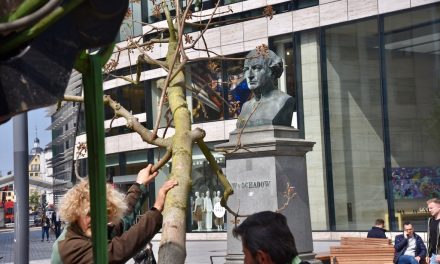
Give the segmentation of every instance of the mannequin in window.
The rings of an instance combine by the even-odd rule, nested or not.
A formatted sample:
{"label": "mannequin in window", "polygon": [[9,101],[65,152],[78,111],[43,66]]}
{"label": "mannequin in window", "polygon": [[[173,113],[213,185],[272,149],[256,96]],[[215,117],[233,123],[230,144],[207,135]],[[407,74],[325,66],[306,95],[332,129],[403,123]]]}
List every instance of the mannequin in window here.
{"label": "mannequin in window", "polygon": [[205,204],[205,195],[203,191],[200,191],[200,196],[202,200],[202,225],[201,229],[204,230],[206,229],[206,221]]}
{"label": "mannequin in window", "polygon": [[212,228],[212,217],[213,207],[211,199],[209,189],[206,193],[206,196],[204,200],[204,206],[206,218],[206,228],[209,232]]}
{"label": "mannequin in window", "polygon": [[[224,220],[224,216],[219,218],[215,216],[214,222],[216,226],[218,231],[222,231],[223,229]],[[221,194],[219,190],[218,192],[217,190],[216,195],[213,200],[213,205],[215,206],[216,203],[220,203],[221,199]]]}
{"label": "mannequin in window", "polygon": [[199,196],[199,192],[195,192],[195,197],[194,208],[193,212],[195,221],[197,221],[198,229],[196,230],[201,231],[202,229],[202,213],[204,209],[204,199]]}

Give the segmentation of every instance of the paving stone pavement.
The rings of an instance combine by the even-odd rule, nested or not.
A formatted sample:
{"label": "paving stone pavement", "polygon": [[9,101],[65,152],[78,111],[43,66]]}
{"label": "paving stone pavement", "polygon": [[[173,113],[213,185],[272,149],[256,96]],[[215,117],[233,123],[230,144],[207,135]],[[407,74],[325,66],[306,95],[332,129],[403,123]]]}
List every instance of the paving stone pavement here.
{"label": "paving stone pavement", "polygon": [[[29,234],[29,255],[30,263],[34,264],[39,263],[50,263],[49,259],[52,249],[53,241],[55,240],[55,236],[52,234],[50,234],[50,242],[45,241],[41,242],[41,227],[31,227]],[[0,263],[13,263],[15,254],[14,251],[14,232],[12,228],[10,229],[5,229],[0,231],[0,256],[3,259],[0,259]]]}
{"label": "paving stone pavement", "polygon": [[[187,257],[185,263],[196,264],[207,264],[211,263],[210,256],[222,256],[226,255],[226,240],[221,240],[219,241],[187,241],[186,245],[187,247]],[[29,234],[29,256],[30,264],[46,264],[50,263],[50,258],[52,250],[52,246],[55,239],[55,236],[51,233],[50,242],[41,242],[41,227],[31,227]],[[12,228],[0,229],[0,263],[14,263],[14,232]],[[153,248],[156,258],[158,255],[159,241],[153,241]],[[213,263],[215,264],[224,263],[224,258],[218,257],[213,257]],[[127,264],[132,264],[134,263],[131,259]]]}
{"label": "paving stone pavement", "polygon": [[[185,263],[192,264],[211,264],[210,256],[213,256],[213,264],[223,264],[225,261],[224,257],[226,254],[227,241],[223,239],[224,240],[190,240],[186,242],[187,256]],[[50,242],[41,242],[41,227],[31,227],[29,234],[30,241],[29,246],[29,254],[30,264],[46,264],[50,263],[50,258],[52,250],[52,246],[55,238],[53,234],[50,234],[51,238]],[[14,232],[12,228],[7,229],[0,229],[0,263],[14,263]],[[320,242],[314,241],[314,246],[315,252],[322,252],[329,251],[329,246],[339,244],[339,242],[333,241]],[[153,241],[153,250],[157,258],[158,255],[159,241]],[[127,264],[132,264],[134,263],[131,259]]]}

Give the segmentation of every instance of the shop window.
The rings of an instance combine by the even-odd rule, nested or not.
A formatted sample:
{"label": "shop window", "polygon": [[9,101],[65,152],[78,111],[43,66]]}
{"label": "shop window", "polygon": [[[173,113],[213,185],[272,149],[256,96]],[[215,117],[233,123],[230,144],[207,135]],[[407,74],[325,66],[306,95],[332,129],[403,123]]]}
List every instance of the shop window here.
{"label": "shop window", "polygon": [[[219,200],[223,194],[224,190],[216,175],[212,170],[208,162],[198,147],[193,147],[192,166],[192,170],[191,181],[192,183],[190,195],[187,206],[187,232],[214,232],[225,231],[227,227],[226,215],[221,218],[216,218],[212,211],[209,213],[206,212],[214,209],[215,205]],[[156,194],[162,185],[167,179],[172,169],[172,162],[168,162],[159,172],[159,174],[156,178],[155,182]],[[221,168],[225,169],[225,160],[224,156],[218,153],[213,153],[214,157]],[[156,162],[163,155],[163,151],[156,149],[154,152]],[[204,212],[197,207],[203,204],[203,208],[210,208]],[[214,145],[211,143],[207,145],[213,149]]]}

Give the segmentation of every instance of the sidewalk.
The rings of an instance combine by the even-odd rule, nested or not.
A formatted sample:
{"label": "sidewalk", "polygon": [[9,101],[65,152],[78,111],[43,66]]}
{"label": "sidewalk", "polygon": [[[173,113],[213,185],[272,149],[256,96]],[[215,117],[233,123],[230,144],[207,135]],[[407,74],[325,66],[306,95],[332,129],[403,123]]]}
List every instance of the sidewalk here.
{"label": "sidewalk", "polygon": [[[224,263],[225,259],[227,244],[226,237],[226,233],[214,233],[210,234],[206,233],[188,233],[186,245],[187,255],[185,263],[192,264],[210,264],[211,262],[210,257],[212,257],[213,263],[216,264]],[[54,237],[51,233],[51,242],[41,242],[41,227],[31,227],[29,235],[30,240],[29,247],[29,256],[31,264],[46,264],[50,263],[50,259]],[[0,263],[14,263],[14,236],[13,229],[4,229],[0,231],[0,257],[4,257],[0,261]],[[324,252],[328,252],[330,246],[339,244],[339,241],[313,241],[314,249],[315,253]],[[160,234],[157,234],[153,240],[153,248],[156,258],[158,257],[158,253],[160,238]],[[126,263],[133,264],[132,260]]]}
{"label": "sidewalk", "polygon": [[[54,239],[49,242],[41,242],[41,227],[31,227],[29,234],[29,255],[30,263],[50,263],[50,257],[52,249],[52,245],[55,238],[53,235],[49,238]],[[13,263],[15,256],[14,249],[15,245],[14,240],[14,229],[2,229],[0,232],[0,257],[4,257],[0,261],[0,263]]]}

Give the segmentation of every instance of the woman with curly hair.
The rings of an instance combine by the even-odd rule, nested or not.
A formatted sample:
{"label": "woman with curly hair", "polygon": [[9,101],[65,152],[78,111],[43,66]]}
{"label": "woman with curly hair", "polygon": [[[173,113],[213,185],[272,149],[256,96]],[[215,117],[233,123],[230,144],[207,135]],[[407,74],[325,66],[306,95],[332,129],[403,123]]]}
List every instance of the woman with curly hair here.
{"label": "woman with curly hair", "polygon": [[[173,180],[166,181],[160,189],[153,207],[144,214],[137,223],[133,225],[137,215],[146,199],[147,191],[146,186],[157,176],[157,172],[151,173],[151,164],[139,172],[136,181],[130,188],[125,197],[108,183],[106,190],[108,222],[108,258],[109,263],[125,263],[146,245],[159,230],[162,226],[162,214],[165,198],[168,191],[177,185],[177,181]],[[59,214],[61,218],[69,223],[63,232],[55,242],[53,248],[51,263],[73,263],[77,264],[86,263],[93,263],[93,252],[90,207],[90,197],[89,184],[88,180],[83,180],[67,192],[61,202]]]}

